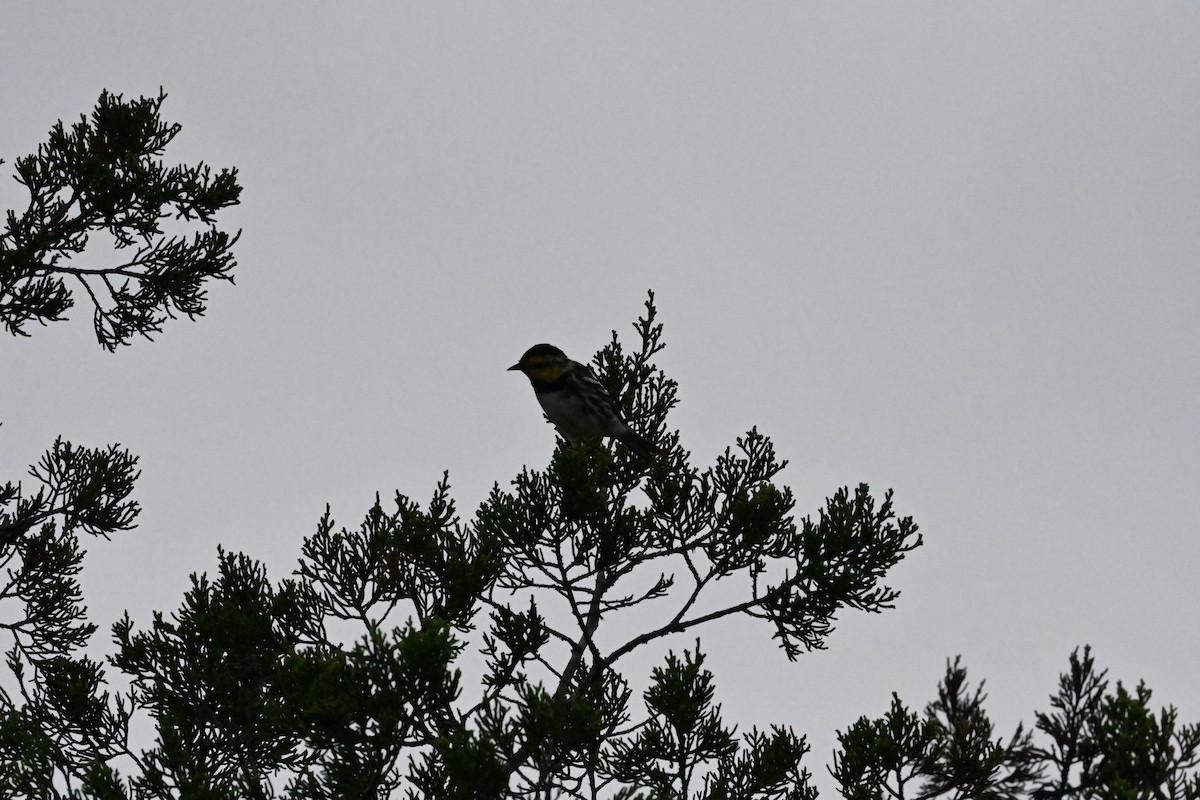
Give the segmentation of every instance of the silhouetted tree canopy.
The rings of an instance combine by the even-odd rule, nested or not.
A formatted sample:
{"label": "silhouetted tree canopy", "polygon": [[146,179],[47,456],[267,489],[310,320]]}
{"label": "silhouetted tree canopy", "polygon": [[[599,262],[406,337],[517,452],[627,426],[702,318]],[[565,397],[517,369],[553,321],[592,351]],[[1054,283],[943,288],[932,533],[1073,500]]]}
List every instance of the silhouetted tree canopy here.
{"label": "silhouetted tree canopy", "polygon": [[[752,428],[706,465],[685,449],[670,422],[677,386],[654,361],[665,345],[652,293],[628,343],[615,333],[591,364],[625,416],[663,450],[651,460],[597,441],[557,445],[544,467],[524,469],[464,517],[443,474],[425,504],[401,494],[375,502],[358,525],[339,526],[329,508],[305,540],[299,565],[279,579],[247,555],[220,549],[214,574],[197,572],[176,609],[137,623],[127,615],[112,627],[114,654],[101,664],[83,652],[97,628],[82,605],[80,534],[108,538],[134,526],[137,458],[118,446],[92,449],[57,440],[23,482],[0,485],[0,636],[5,637],[7,674],[0,676],[0,798],[642,798],[796,800],[815,798],[806,739],[779,719],[741,733],[725,721],[703,647],[715,621],[738,616],[792,659],[828,645],[840,613],[883,612],[899,597],[885,581],[891,568],[923,543],[916,525],[865,484],[834,490],[822,506],[799,518],[770,438]],[[178,129],[156,121],[160,98],[127,104],[105,92],[95,115],[17,165],[35,200],[22,219],[10,214],[3,252],[5,324],[16,334],[27,320],[57,320],[70,304],[62,276],[72,275],[90,289],[100,341],[108,348],[153,331],[172,310],[198,315],[204,278],[228,278],[230,238],[212,229],[192,249],[162,240],[156,224],[165,205],[208,224],[213,211],[237,200],[232,171],[210,179],[207,168],[164,170],[153,160]],[[1173,707],[1153,710],[1149,688],[1111,686],[1086,649],[1074,653],[1047,710],[1003,737],[989,720],[982,684],[973,689],[958,658],[949,663],[934,700],[918,713],[896,697],[879,718],[861,718],[842,732],[829,771],[846,799],[929,798],[1200,798],[1200,726],[1181,724]],[[87,231],[103,229],[137,251],[110,271],[63,267],[65,253],[82,258]],[[648,675],[634,675],[631,654],[652,646],[666,652]],[[635,698],[631,677],[649,688]]]}
{"label": "silhouetted tree canopy", "polygon": [[[193,318],[205,313],[206,283],[211,279],[233,281],[233,246],[241,232],[231,235],[216,226],[215,213],[237,203],[241,192],[235,168],[215,172],[204,163],[166,167],[161,157],[182,126],[162,120],[159,113],[166,94],[128,101],[104,91],[90,117],[83,117],[68,127],[59,121],[35,154],[15,160],[16,178],[28,190],[29,200],[23,212],[7,211],[5,229],[0,236],[0,321],[11,334],[28,335],[28,324],[61,321],[77,299],[70,289],[80,291],[92,305],[96,339],[108,350],[160,331],[166,319],[182,315]],[[113,252],[100,256],[90,239],[99,234]],[[189,223],[190,235],[176,222],[167,234],[162,225],[168,218]]]}

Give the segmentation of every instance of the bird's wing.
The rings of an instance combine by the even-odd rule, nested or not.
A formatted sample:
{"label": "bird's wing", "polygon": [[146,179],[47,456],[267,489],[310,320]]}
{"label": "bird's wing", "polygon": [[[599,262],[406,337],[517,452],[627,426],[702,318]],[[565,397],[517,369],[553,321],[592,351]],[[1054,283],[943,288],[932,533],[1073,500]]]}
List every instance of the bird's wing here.
{"label": "bird's wing", "polygon": [[598,392],[608,397],[609,393],[590,367],[584,364],[577,362],[572,362],[572,371],[576,373],[580,381],[590,390]]}

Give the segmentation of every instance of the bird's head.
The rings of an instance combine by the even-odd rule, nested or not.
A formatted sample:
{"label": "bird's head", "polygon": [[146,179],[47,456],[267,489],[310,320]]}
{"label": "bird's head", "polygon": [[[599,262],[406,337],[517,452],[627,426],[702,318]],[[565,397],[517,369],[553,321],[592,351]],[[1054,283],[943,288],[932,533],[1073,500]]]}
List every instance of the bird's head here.
{"label": "bird's head", "polygon": [[509,368],[509,371],[519,371],[523,373],[533,381],[540,383],[552,383],[558,380],[571,362],[565,354],[558,348],[549,344],[538,344],[526,351],[518,362]]}

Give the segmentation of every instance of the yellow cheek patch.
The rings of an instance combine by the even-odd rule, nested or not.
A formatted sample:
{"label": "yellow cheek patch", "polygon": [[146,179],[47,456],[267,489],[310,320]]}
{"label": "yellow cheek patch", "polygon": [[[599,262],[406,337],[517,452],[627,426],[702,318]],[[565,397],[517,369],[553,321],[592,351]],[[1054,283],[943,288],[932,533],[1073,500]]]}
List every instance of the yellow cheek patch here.
{"label": "yellow cheek patch", "polygon": [[527,367],[527,374],[532,378],[538,381],[547,383],[556,381],[560,376],[562,371],[561,367],[555,364],[538,364]]}

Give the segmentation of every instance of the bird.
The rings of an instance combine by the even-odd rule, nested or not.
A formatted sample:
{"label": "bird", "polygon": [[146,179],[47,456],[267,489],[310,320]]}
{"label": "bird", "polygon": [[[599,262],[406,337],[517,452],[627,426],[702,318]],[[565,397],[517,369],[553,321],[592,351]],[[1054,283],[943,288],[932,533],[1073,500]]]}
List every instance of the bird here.
{"label": "bird", "polygon": [[530,347],[508,371],[520,371],[528,378],[547,419],[567,442],[575,446],[585,439],[615,438],[640,457],[649,458],[659,451],[658,447],[634,431],[621,417],[612,398],[588,366],[572,360],[558,347],[543,343]]}

